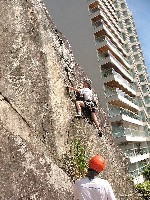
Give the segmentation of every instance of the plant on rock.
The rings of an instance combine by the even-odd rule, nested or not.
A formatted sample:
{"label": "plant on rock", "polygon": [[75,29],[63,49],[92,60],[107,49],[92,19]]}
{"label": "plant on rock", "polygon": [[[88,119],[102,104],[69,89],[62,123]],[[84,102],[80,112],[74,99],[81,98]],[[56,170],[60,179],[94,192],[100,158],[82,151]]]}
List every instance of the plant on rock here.
{"label": "plant on rock", "polygon": [[63,169],[73,181],[74,181],[79,178],[86,175],[87,170],[88,166],[86,152],[84,147],[81,141],[82,140],[76,139],[71,143],[69,152],[68,153],[64,155],[64,160],[62,168],[64,168]]}
{"label": "plant on rock", "polygon": [[145,182],[141,183],[136,185],[136,190],[141,194],[142,194],[143,199],[145,200],[149,200],[150,198],[150,164],[148,164],[145,168],[143,172],[143,174],[145,178]]}

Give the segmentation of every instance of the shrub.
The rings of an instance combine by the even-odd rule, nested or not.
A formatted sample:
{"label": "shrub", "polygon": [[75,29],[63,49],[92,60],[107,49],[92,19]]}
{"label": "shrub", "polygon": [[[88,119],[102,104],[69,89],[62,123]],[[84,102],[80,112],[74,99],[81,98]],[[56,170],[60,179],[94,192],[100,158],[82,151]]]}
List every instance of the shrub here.
{"label": "shrub", "polygon": [[143,174],[146,180],[150,180],[150,164],[148,164],[144,169],[144,170]]}
{"label": "shrub", "polygon": [[143,174],[146,180],[144,183],[138,184],[136,186],[136,190],[141,194],[142,194],[143,199],[148,200],[150,199],[150,164],[148,164],[144,169]]}
{"label": "shrub", "polygon": [[62,167],[63,169],[72,180],[75,181],[75,180],[84,176],[85,176],[88,167],[87,158],[84,146],[83,146],[81,141],[77,139],[75,139],[70,146],[70,149],[68,153],[64,155],[63,159],[63,163]]}
{"label": "shrub", "polygon": [[148,200],[150,199],[150,181],[148,180],[143,183],[139,184],[136,185],[136,190],[142,195],[143,199]]}

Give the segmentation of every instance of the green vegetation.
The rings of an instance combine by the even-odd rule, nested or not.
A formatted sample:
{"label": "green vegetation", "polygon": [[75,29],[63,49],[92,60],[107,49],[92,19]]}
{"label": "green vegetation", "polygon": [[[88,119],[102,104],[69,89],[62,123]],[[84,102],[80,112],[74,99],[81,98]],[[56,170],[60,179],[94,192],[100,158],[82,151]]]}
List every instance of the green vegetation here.
{"label": "green vegetation", "polygon": [[72,145],[74,165],[75,165],[76,176],[79,177],[84,176],[87,171],[88,164],[87,163],[87,158],[85,150],[82,144],[81,145],[81,141],[77,140],[75,140]]}
{"label": "green vegetation", "polygon": [[143,199],[148,200],[150,199],[150,164],[146,166],[144,170],[143,174],[145,178],[145,182],[141,183],[142,184],[137,184],[136,186],[136,190],[142,195]]}
{"label": "green vegetation", "polygon": [[150,180],[150,164],[148,164],[145,168],[143,174],[146,180]]}
{"label": "green vegetation", "polygon": [[85,149],[81,141],[77,139],[76,139],[71,143],[70,148],[68,154],[64,155],[64,158],[63,167],[62,167],[64,170],[73,181],[74,181],[79,178],[85,175],[87,171],[88,166],[86,153],[85,150]]}

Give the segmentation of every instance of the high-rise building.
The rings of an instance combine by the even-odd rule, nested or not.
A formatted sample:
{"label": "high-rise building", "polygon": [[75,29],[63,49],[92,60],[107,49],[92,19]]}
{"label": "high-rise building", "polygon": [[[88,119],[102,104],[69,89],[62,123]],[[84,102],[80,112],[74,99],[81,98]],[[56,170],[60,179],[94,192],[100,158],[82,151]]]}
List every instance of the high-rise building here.
{"label": "high-rise building", "polygon": [[[147,70],[144,61],[143,55],[131,12],[130,11],[125,0],[87,0],[81,1],[82,7],[79,0],[73,8],[73,0],[66,0],[66,4],[64,6],[65,0],[62,1],[64,7],[66,8],[60,11],[65,13],[72,8],[76,11],[76,15],[80,16],[81,20],[76,20],[76,25],[83,28],[77,31],[81,33],[82,37],[75,36],[74,31],[69,31],[69,38],[73,37],[74,39],[82,41],[84,37],[91,37],[85,43],[93,41],[93,46],[85,47],[85,50],[91,58],[92,63],[91,67],[87,67],[88,63],[81,66],[87,74],[89,74],[96,85],[97,92],[101,98],[100,100],[108,115],[110,124],[112,128],[112,134],[115,141],[122,150],[129,161],[129,173],[134,179],[135,183],[142,182],[143,180],[142,171],[146,164],[149,163],[150,149],[150,85]],[[68,17],[67,26],[71,29],[72,22],[69,13],[67,13]],[[56,22],[62,23],[65,30],[65,25],[63,23],[63,17],[59,19],[52,16]],[[75,49],[76,55],[81,55],[82,48],[79,47]],[[71,44],[74,50],[74,43]],[[76,56],[77,62],[78,62],[78,56]],[[84,22],[81,18],[83,15]],[[84,63],[86,58],[84,56]],[[51,5],[53,8],[53,3]]]}
{"label": "high-rise building", "polygon": [[150,92],[148,76],[136,30],[131,12],[129,10],[125,1],[123,0],[95,0],[97,1],[87,0],[91,23],[96,44],[96,49],[99,60],[100,71],[103,82],[103,86],[109,119],[112,129],[112,133],[119,146],[124,152],[130,163],[129,167],[130,175],[134,177],[135,181],[141,181],[142,177],[140,177],[143,167],[149,162],[150,142],[150,111],[149,113],[150,105]]}

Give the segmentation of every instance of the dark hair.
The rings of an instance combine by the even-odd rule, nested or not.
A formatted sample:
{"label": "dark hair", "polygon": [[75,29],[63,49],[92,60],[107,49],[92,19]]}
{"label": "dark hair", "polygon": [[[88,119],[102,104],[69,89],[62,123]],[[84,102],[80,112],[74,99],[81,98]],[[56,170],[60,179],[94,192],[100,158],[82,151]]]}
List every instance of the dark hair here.
{"label": "dark hair", "polygon": [[88,87],[91,91],[91,86],[92,85],[88,84],[89,86]]}
{"label": "dark hair", "polygon": [[91,87],[92,81],[88,78],[86,78],[82,81],[88,84],[88,88],[91,89]]}
{"label": "dark hair", "polygon": [[83,82],[87,84],[89,89],[91,90],[91,85],[86,81]]}
{"label": "dark hair", "polygon": [[88,168],[88,171],[86,177],[88,177],[90,181],[94,179],[94,176],[96,176],[100,173],[95,170],[91,168]]}

